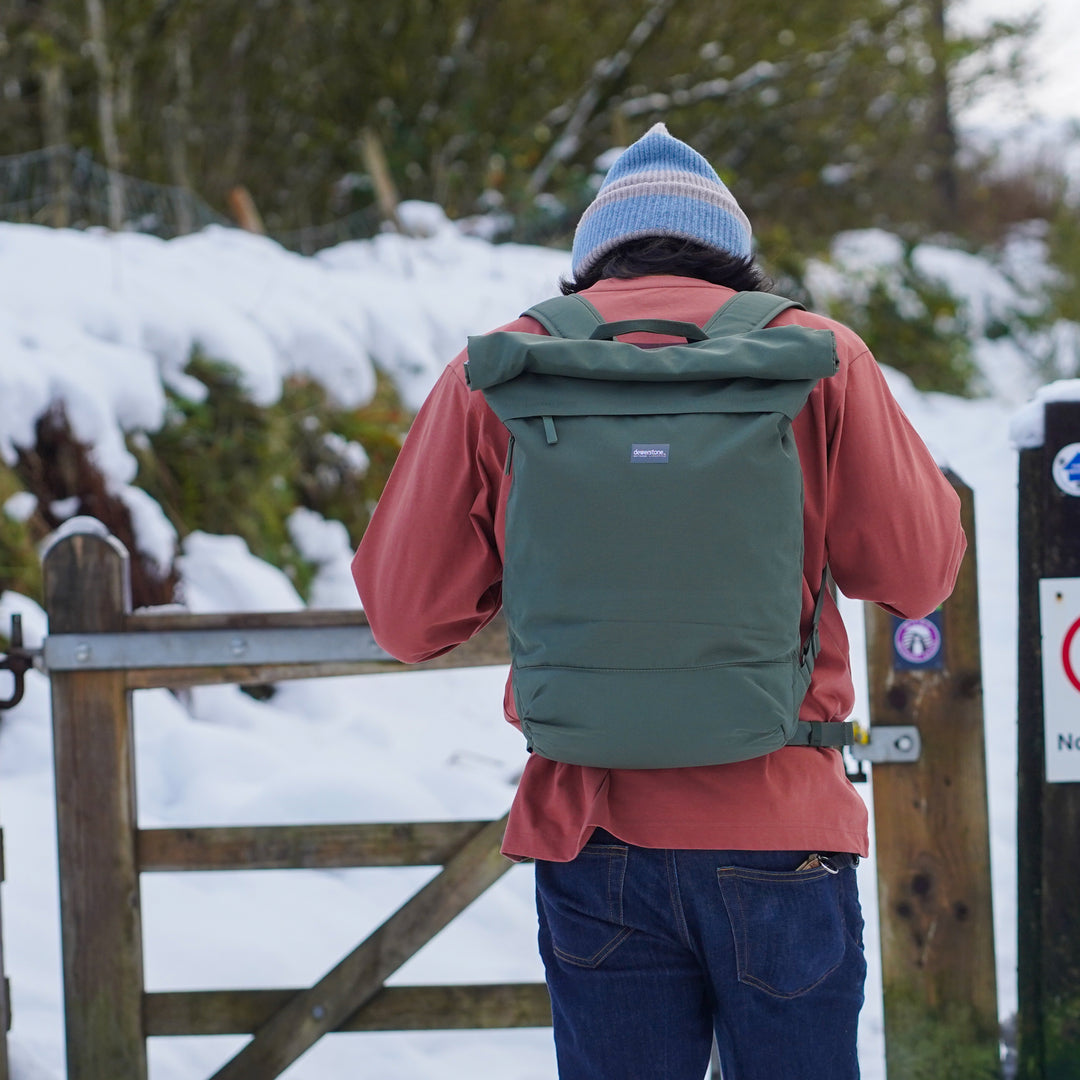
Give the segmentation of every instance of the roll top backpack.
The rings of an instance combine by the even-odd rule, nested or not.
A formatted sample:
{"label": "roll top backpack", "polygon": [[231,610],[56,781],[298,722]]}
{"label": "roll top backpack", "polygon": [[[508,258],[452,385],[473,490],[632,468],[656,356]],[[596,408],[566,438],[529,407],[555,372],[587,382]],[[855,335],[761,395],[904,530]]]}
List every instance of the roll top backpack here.
{"label": "roll top backpack", "polygon": [[[651,319],[606,323],[584,296],[556,297],[528,311],[551,335],[504,332],[469,338],[467,378],[511,433],[505,469],[512,478],[507,507],[503,600],[511,650],[515,704],[530,751],[557,761],[610,768],[667,768],[734,762],[763,755],[785,745],[840,746],[851,742],[851,724],[799,721],[818,648],[817,622],[825,587],[823,576],[808,640],[800,636],[803,571],[803,478],[791,425],[816,383],[838,370],[835,339],[829,330],[765,325],[795,302],[763,293],[739,293],[704,326]],[[685,337],[687,342],[644,347],[615,339],[635,331]]]}

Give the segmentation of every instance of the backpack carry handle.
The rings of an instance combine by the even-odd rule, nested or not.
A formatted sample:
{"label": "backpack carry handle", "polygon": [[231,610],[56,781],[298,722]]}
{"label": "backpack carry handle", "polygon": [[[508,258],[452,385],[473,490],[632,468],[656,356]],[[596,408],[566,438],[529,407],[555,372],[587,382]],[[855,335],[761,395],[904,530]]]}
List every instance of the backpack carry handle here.
{"label": "backpack carry handle", "polygon": [[643,332],[682,337],[690,342],[707,340],[708,336],[699,326],[691,322],[676,321],[659,319],[633,319],[603,323],[597,326],[591,334],[589,340],[610,340],[620,335],[635,332]]}

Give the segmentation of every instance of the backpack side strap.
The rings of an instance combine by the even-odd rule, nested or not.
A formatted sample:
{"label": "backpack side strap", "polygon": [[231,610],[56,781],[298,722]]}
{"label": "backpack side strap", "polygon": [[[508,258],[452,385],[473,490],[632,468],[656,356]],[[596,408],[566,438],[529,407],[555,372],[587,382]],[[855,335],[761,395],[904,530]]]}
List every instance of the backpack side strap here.
{"label": "backpack side strap", "polygon": [[842,722],[828,721],[805,721],[799,720],[796,732],[786,745],[831,748],[840,748],[854,744],[854,723],[849,721]]}
{"label": "backpack side strap", "polygon": [[[834,720],[798,720],[794,734],[787,742],[787,746],[831,746],[836,748],[855,745],[855,725],[846,720],[839,724]],[[813,663],[818,657],[818,650],[822,647],[817,624],[821,621],[821,611],[825,603],[825,591],[828,587],[828,566],[821,570],[821,586],[813,606],[813,618],[810,625],[810,632],[802,648],[802,655],[799,667],[799,678],[805,691],[810,688],[810,678],[813,673]]]}
{"label": "backpack side strap", "polygon": [[804,308],[798,302],[772,294],[759,292],[740,292],[726,302],[702,328],[710,336],[715,337],[739,334],[763,328],[778,315],[789,308]]}
{"label": "backpack side strap", "polygon": [[533,318],[541,324],[552,336],[573,339],[589,339],[594,330],[605,321],[597,310],[589,301],[577,294],[553,297],[528,309],[523,315]]}
{"label": "backpack side strap", "polygon": [[[855,744],[854,722],[806,721],[798,720],[795,733],[786,745],[838,748]],[[828,587],[828,566],[823,569],[820,586],[813,610],[811,631],[803,647],[800,675],[807,689],[820,646],[819,623],[826,591]]]}

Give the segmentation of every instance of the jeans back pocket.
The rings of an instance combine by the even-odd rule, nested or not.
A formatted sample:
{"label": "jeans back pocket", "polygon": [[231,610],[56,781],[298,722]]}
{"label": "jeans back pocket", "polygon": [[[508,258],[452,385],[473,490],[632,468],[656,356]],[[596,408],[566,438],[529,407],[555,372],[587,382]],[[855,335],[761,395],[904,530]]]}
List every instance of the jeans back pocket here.
{"label": "jeans back pocket", "polygon": [[627,859],[626,845],[588,843],[573,861],[562,863],[536,861],[536,887],[547,921],[555,954],[562,960],[580,967],[596,968],[634,931],[623,925],[623,892]]}
{"label": "jeans back pocket", "polygon": [[835,874],[823,869],[782,872],[723,866],[716,871],[720,889],[734,935],[739,981],[759,988],[776,997],[791,999],[813,988],[839,966],[848,944],[841,904],[841,878],[850,870]]}

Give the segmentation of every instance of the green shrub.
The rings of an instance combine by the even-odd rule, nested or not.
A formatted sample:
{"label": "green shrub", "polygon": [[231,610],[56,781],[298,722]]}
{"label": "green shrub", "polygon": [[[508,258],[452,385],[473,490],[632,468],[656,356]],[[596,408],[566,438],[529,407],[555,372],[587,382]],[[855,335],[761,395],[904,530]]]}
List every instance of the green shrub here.
{"label": "green shrub", "polygon": [[[0,509],[0,592],[12,590],[42,603],[41,568],[37,545],[45,531],[39,524],[36,529],[33,517],[20,521],[14,519]],[[12,496],[25,489],[12,469],[0,463],[0,507]],[[0,626],[0,633],[5,632],[7,628]]]}
{"label": "green shrub", "polygon": [[[304,596],[316,569],[305,561],[289,534],[286,520],[300,505],[344,523],[354,544],[358,542],[395,459],[409,419],[388,379],[380,375],[374,400],[364,409],[348,410],[336,405],[317,382],[299,377],[287,381],[279,401],[266,408],[253,403],[246,395],[238,370],[200,354],[192,358],[186,372],[207,387],[207,395],[199,402],[169,391],[167,420],[160,430],[130,438],[128,444],[140,463],[137,484],[158,501],[182,538],[195,530],[242,537],[254,554],[285,571]],[[356,464],[365,454],[369,463],[365,471]]]}

